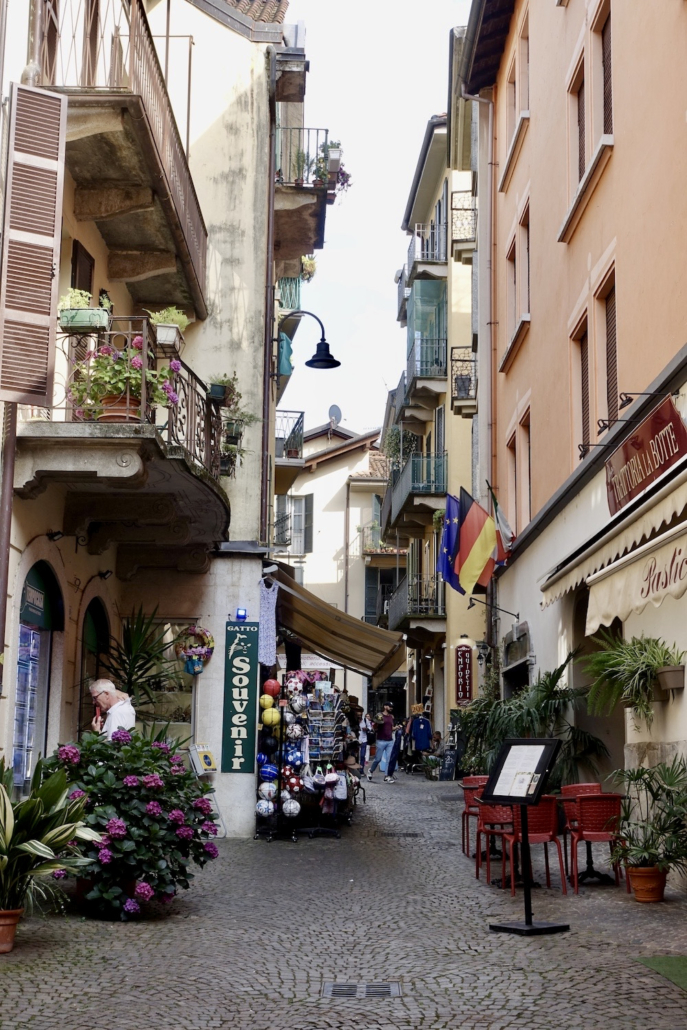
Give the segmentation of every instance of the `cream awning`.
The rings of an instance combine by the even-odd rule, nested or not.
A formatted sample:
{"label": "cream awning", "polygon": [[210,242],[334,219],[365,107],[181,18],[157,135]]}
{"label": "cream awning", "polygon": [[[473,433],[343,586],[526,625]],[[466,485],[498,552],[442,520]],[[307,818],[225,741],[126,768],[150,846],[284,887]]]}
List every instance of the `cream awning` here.
{"label": "cream awning", "polygon": [[403,636],[366,623],[333,607],[297,583],[281,569],[273,576],[279,584],[278,609],[279,622],[312,651],[351,670],[371,677],[373,688],[381,683],[401,666],[406,658],[406,650]]}
{"label": "cream awning", "polygon": [[680,598],[687,590],[687,528],[683,523],[617,561],[588,579],[590,591],[585,635],[591,635],[601,626],[609,626],[615,618],[625,621],[631,613],[639,614],[649,603],[658,608],[666,597]]}
{"label": "cream awning", "polygon": [[683,471],[680,475],[666,484],[659,493],[651,498],[635,512],[630,520],[624,520],[596,545],[591,546],[558,572],[548,577],[541,586],[543,596],[541,607],[546,607],[611,563],[634,549],[642,540],[666,525],[687,507],[687,471]]}

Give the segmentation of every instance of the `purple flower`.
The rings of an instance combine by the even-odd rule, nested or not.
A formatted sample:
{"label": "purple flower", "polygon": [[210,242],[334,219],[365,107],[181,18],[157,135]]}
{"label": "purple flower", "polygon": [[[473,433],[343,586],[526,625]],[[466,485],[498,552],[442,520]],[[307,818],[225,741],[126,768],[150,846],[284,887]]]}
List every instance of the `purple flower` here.
{"label": "purple flower", "polygon": [[140,907],[138,903],[133,899],[129,898],[123,905],[123,909],[126,913],[131,914],[140,914]]}
{"label": "purple flower", "polygon": [[160,789],[164,787],[164,783],[161,777],[157,774],[150,774],[143,777],[142,780],[143,786],[149,789]]}
{"label": "purple flower", "polygon": [[211,836],[216,836],[218,832],[218,829],[215,823],[208,820],[203,822],[200,830]]}
{"label": "purple flower", "polygon": [[192,806],[200,811],[205,815],[210,815],[212,812],[212,804],[206,797],[200,797],[192,802]]}
{"label": "purple flower", "polygon": [[170,763],[177,764],[184,762],[184,758],[181,754],[170,755]]}
{"label": "purple flower", "polygon": [[142,350],[143,346],[143,338],[141,335],[137,335],[132,339],[131,344],[134,349],[138,350]]}
{"label": "purple flower", "polygon": [[177,775],[185,773],[185,768],[181,765],[175,765],[170,768],[170,774]]}
{"label": "purple flower", "polygon": [[104,357],[111,356],[113,352],[112,348],[108,345],[103,345],[98,351],[98,357]]}
{"label": "purple flower", "polygon": [[152,743],[151,747],[162,751],[166,754],[169,754],[170,748],[168,744],[164,742],[159,742],[157,741]]}
{"label": "purple flower", "polygon": [[66,878],[67,874],[66,870],[62,869],[57,869],[53,871],[52,876],[54,879],[59,880]]}
{"label": "purple flower", "polygon": [[132,358],[130,362],[130,366],[132,369],[139,370],[141,369],[143,364],[142,359],[138,354]]}
{"label": "purple flower", "polygon": [[66,745],[58,748],[58,756],[61,761],[69,764],[78,765],[80,761],[81,754],[78,748],[72,745]]}
{"label": "purple flower", "polygon": [[173,359],[170,363],[170,370],[176,373],[181,372],[181,363],[178,359]]}
{"label": "purple flower", "polygon": [[151,885],[143,881],[138,883],[137,884],[135,890],[135,897],[142,901],[148,901],[154,896],[155,892]]}
{"label": "purple flower", "polygon": [[218,857],[219,851],[216,844],[212,841],[204,843],[204,851],[208,854],[211,859]]}
{"label": "purple flower", "polygon": [[120,352],[115,349],[112,352],[112,361],[115,362],[119,361],[121,357],[121,352]]}
{"label": "purple flower", "polygon": [[75,409],[74,410],[74,414],[75,418],[79,419],[83,419],[85,414],[82,408],[77,408]]}
{"label": "purple flower", "polygon": [[159,896],[159,900],[165,904],[170,903],[174,900],[175,894],[173,893],[167,893],[165,892]]}
{"label": "purple flower", "polygon": [[134,787],[138,786],[139,782],[137,775],[128,775],[123,778],[123,784],[128,787]]}
{"label": "purple flower", "polygon": [[172,809],[168,815],[168,819],[172,822],[178,823],[180,825],[185,823],[185,815],[183,811],[179,809]]}
{"label": "purple flower", "polygon": [[194,834],[193,828],[190,826],[185,825],[179,826],[176,830],[176,834],[179,838],[189,840],[193,838]]}
{"label": "purple flower", "polygon": [[146,810],[147,814],[154,816],[158,816],[162,814],[162,808],[159,802],[155,801],[150,801],[146,806]]}
{"label": "purple flower", "polygon": [[86,796],[86,792],[80,789],[76,789],[69,794],[69,800],[75,800],[82,797]]}
{"label": "purple flower", "polygon": [[172,390],[172,391],[167,394],[170,404],[174,406],[178,405],[179,401],[179,397],[177,393]]}
{"label": "purple flower", "polygon": [[127,825],[122,819],[116,818],[111,818],[106,825],[106,829],[111,839],[123,839],[127,834]]}
{"label": "purple flower", "polygon": [[111,741],[115,743],[127,744],[130,743],[132,738],[130,733],[127,730],[119,729],[114,731],[111,737]]}
{"label": "purple flower", "polygon": [[112,852],[106,848],[102,848],[99,852],[98,860],[102,866],[110,863],[114,857]]}
{"label": "purple flower", "polygon": [[75,837],[75,839],[71,840],[67,843],[67,847],[74,848],[78,847],[78,841]]}
{"label": "purple flower", "polygon": [[94,846],[98,849],[104,848],[108,845],[110,841],[110,837],[106,834],[102,834],[100,841],[94,842]]}

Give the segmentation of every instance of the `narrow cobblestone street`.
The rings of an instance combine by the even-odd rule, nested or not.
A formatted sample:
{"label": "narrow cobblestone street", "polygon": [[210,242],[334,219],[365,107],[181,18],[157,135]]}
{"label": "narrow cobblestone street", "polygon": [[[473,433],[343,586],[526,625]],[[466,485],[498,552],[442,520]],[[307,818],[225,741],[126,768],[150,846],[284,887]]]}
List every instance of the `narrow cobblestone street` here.
{"label": "narrow cobblestone street", "polygon": [[[664,904],[642,906],[614,887],[582,889],[579,896],[562,897],[552,864],[553,888],[534,891],[535,918],[570,921],[570,934],[530,939],[489,933],[489,920],[522,918],[522,892],[514,899],[474,878],[474,865],[460,853],[459,787],[401,776],[395,786],[374,782],[353,826],[339,840],[303,838],[300,842],[229,841],[221,844],[221,855],[177,903],[172,916],[125,924],[56,917],[29,920],[20,926],[15,951],[2,959],[2,1030],[111,1030],[115,1028],[265,1030],[408,1030],[464,1027],[468,1030],[583,1028],[594,1030],[683,1030],[687,1025],[687,997],[681,989],[634,961],[637,956],[686,952],[685,896],[669,887]],[[401,981],[403,996],[384,1000],[322,999],[322,982]]]}

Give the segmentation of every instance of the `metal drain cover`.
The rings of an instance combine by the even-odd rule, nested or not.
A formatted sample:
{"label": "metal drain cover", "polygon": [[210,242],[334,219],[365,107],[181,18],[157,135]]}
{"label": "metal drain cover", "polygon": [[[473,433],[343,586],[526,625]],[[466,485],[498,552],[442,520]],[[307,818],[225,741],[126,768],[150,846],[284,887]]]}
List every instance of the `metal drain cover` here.
{"label": "metal drain cover", "polygon": [[442,794],[438,796],[440,801],[460,801],[464,800],[464,794]]}
{"label": "metal drain cover", "polygon": [[323,982],[321,997],[326,998],[348,998],[369,999],[396,997],[401,996],[401,984],[397,981],[375,983],[351,983]]}
{"label": "metal drain cover", "polygon": [[418,838],[422,836],[422,834],[418,832],[387,832],[377,831],[376,836],[387,838]]}

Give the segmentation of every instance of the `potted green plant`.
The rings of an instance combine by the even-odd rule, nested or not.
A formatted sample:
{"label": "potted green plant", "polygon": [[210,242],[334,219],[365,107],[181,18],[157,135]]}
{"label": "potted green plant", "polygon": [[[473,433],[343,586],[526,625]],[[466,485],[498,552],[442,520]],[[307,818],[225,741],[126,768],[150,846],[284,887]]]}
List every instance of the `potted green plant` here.
{"label": "potted green plant", "polygon": [[300,186],[304,185],[305,179],[310,170],[312,163],[307,154],[303,150],[297,149],[295,155],[295,174],[294,181],[295,185]]}
{"label": "potted green plant", "polygon": [[621,809],[617,843],[614,847],[612,859],[625,865],[636,900],[643,903],[663,901],[667,874],[672,869],[687,872],[687,765],[684,759],[676,756],[670,764],[663,763],[651,768],[640,767],[616,771],[615,781],[625,794]]}
{"label": "potted green plant", "polygon": [[651,725],[653,718],[653,702],[663,698],[656,690],[659,671],[681,665],[684,652],[668,645],[662,639],[641,636],[625,640],[603,630],[593,639],[600,649],[581,660],[586,672],[593,678],[588,695],[588,706],[591,714],[609,714],[619,703],[631,708],[635,722],[643,718],[647,725]]}
{"label": "potted green plant", "polygon": [[42,780],[43,762],[37,762],[28,797],[13,803],[10,799],[13,783],[13,771],[2,758],[0,762],[0,953],[7,953],[13,949],[17,924],[23,913],[44,902],[50,903],[59,902],[62,897],[56,881],[88,864],[81,856],[76,841],[100,842],[100,834],[84,824],[84,797],[69,796],[67,776],[61,768]]}
{"label": "potted green plant", "polygon": [[145,372],[145,399],[147,407],[164,406],[177,406],[179,397],[174,388],[175,376],[181,369],[181,363],[175,359],[158,370],[149,368],[142,352],[144,345],[143,337],[139,335],[132,338],[121,352],[107,343],[87,352],[84,358],[75,363],[67,393],[67,399],[72,405],[73,417],[79,421],[123,422],[140,421],[143,416],[140,406]]}
{"label": "potted green plant", "polygon": [[97,307],[90,307],[92,296],[89,292],[72,288],[58,301],[58,310],[60,327],[63,331],[72,333],[94,331],[107,328],[109,320],[109,311],[112,305],[108,298],[101,298],[101,305]]}
{"label": "potted green plant", "polygon": [[150,317],[150,322],[154,327],[158,345],[165,354],[179,354],[185,343],[183,334],[189,323],[189,319],[184,312],[175,306],[171,306],[155,312],[144,309]]}

